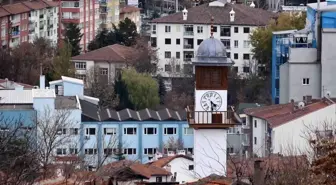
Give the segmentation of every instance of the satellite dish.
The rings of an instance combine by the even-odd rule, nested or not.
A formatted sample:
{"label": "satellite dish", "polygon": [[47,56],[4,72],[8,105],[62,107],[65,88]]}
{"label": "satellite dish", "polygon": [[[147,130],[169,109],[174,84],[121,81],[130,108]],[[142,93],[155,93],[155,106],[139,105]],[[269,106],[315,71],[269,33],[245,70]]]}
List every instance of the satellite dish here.
{"label": "satellite dish", "polygon": [[298,106],[301,110],[305,105],[305,103],[303,102],[299,102],[298,105]]}
{"label": "satellite dish", "polygon": [[328,91],[327,90],[326,95],[329,99],[331,97],[331,93],[332,92]]}

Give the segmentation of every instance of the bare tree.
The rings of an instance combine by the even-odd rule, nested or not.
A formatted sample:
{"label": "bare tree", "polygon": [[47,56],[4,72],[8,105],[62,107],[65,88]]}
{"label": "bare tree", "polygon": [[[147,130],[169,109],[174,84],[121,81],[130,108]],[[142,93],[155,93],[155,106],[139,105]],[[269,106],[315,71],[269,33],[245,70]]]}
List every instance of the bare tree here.
{"label": "bare tree", "polygon": [[165,107],[175,110],[181,110],[185,109],[188,105],[193,105],[194,99],[193,97],[183,92],[184,93],[180,94],[174,90],[169,92],[168,92],[165,97]]}
{"label": "bare tree", "polygon": [[169,138],[164,144],[164,148],[168,151],[173,151],[175,152],[176,150],[180,150],[184,149],[184,145],[183,140],[179,139],[177,139],[174,137],[169,137]]}

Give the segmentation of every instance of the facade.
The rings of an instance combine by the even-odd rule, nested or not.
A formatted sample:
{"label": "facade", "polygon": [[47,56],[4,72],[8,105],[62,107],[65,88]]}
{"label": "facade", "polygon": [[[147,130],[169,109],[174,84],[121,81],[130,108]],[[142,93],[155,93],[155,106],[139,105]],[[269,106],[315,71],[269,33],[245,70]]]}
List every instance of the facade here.
{"label": "facade", "polygon": [[99,2],[95,0],[85,0],[81,1],[78,0],[74,1],[61,1],[60,7],[61,21],[62,25],[59,30],[62,34],[64,30],[67,23],[72,23],[79,24],[79,28],[80,28],[83,35],[80,44],[82,51],[87,51],[87,47],[89,42],[93,40],[98,32],[100,22],[99,19],[100,19]]}
{"label": "facade", "polygon": [[120,18],[119,20],[120,10],[120,2],[122,1],[116,0],[101,0],[100,3],[100,12],[101,28],[105,28],[109,30],[112,29],[112,25],[118,25]]}
{"label": "facade", "polygon": [[324,130],[329,128],[324,126],[334,124],[335,118],[335,103],[330,98],[324,98],[320,100],[307,101],[295,103],[293,102],[285,104],[274,105],[257,108],[246,109],[245,112],[247,116],[247,123],[252,128],[251,132],[252,144],[251,152],[254,156],[265,157],[272,153],[277,154],[281,154],[286,156],[293,155],[306,155],[309,157],[311,150],[309,142],[310,137],[319,132],[326,131]]}
{"label": "facade", "polygon": [[127,63],[139,58],[139,53],[136,49],[117,44],[112,45],[108,46],[92,51],[76,56],[72,57],[72,61],[75,63],[76,74],[76,78],[84,80],[84,81],[89,80],[93,80],[93,71],[94,67],[99,67],[99,75],[106,77],[106,82],[114,82],[116,75],[120,74],[121,70],[125,67]]}
{"label": "facade", "polygon": [[195,53],[204,39],[209,38],[210,32],[210,25],[211,17],[214,17],[214,37],[221,40],[227,50],[227,57],[232,59],[235,63],[234,68],[237,72],[243,74],[249,72],[254,63],[249,38],[251,31],[260,26],[265,26],[274,15],[270,12],[239,4],[232,4],[228,2],[220,1],[215,1],[208,4],[197,6],[181,12],[156,19],[151,21],[151,43],[152,47],[158,49],[158,55],[159,61],[158,66],[163,76],[168,76],[173,73],[192,70],[191,59],[195,57]]}
{"label": "facade", "polygon": [[328,1],[320,3],[322,24],[321,25],[321,36],[320,43],[321,47],[319,47],[319,40],[316,16],[317,17],[316,7],[317,9],[317,3],[308,4],[307,13],[307,21],[305,29],[298,31],[290,31],[282,33],[274,33],[273,38],[272,69],[272,95],[273,103],[284,103],[288,102],[292,99],[299,100],[306,95],[310,95],[314,98],[319,98],[336,92],[336,88],[332,78],[333,71],[336,67],[331,60],[331,58],[335,57],[333,52],[328,49],[334,44],[330,41],[335,38],[335,30],[336,26],[334,25],[336,6],[333,1]]}
{"label": "facade", "polygon": [[34,1],[25,1],[13,4],[4,5],[0,7],[1,35],[1,44],[3,48],[12,48],[17,46],[23,42],[31,42],[37,37],[42,37],[51,40],[53,44],[57,43],[58,34],[57,30],[58,26],[58,10],[57,3],[51,2],[49,1],[38,0]]}
{"label": "facade", "polygon": [[122,21],[126,18],[128,18],[135,23],[137,28],[137,32],[140,33],[141,29],[141,24],[140,9],[134,6],[127,5],[125,6],[120,8],[120,13],[119,17],[120,21]]}

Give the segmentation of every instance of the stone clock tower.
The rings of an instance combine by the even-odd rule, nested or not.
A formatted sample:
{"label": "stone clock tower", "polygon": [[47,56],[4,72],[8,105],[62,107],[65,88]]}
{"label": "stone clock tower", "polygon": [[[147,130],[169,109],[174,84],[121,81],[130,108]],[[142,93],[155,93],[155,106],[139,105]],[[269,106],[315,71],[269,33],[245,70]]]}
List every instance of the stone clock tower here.
{"label": "stone clock tower", "polygon": [[195,78],[195,99],[194,106],[187,107],[188,125],[194,129],[194,166],[195,176],[198,178],[202,178],[213,174],[226,175],[227,145],[227,129],[234,126],[236,123],[237,118],[233,111],[227,109],[228,72],[233,63],[226,55],[226,49],[222,42],[214,38],[211,30],[211,37],[203,41],[199,46],[196,57],[192,60],[194,68]]}

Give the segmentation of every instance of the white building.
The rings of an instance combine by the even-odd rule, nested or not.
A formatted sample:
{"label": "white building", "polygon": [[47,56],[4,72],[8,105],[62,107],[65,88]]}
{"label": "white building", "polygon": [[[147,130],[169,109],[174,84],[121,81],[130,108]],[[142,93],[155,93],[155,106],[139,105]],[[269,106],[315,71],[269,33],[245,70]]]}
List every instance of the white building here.
{"label": "white building", "polygon": [[[168,72],[163,74],[182,71],[183,70],[191,71],[191,58],[194,58],[196,52],[202,41],[210,37],[210,29],[211,19],[214,18],[213,22],[214,26],[213,33],[214,38],[219,39],[226,46],[227,56],[235,62],[234,69],[241,73],[250,71],[252,56],[249,34],[256,28],[267,25],[274,14],[264,10],[251,7],[240,4],[233,4],[224,0],[220,0],[198,6],[167,16],[152,20],[151,23],[151,43],[152,47],[157,48],[159,61],[158,67],[161,72]],[[176,59],[176,62],[172,63],[172,59]]]}
{"label": "white building", "polygon": [[[335,102],[328,98],[316,101],[317,100],[296,103],[292,102],[287,104],[274,105],[257,108],[246,109],[245,112],[247,115],[247,124],[249,124],[251,128],[251,138],[252,143],[251,152],[255,155],[262,157],[268,156],[268,154],[273,153],[287,155],[300,155],[304,154],[309,155],[310,149],[309,140],[312,139],[310,135],[314,136],[316,132],[320,132],[330,129],[325,127],[325,125],[329,126],[333,125],[336,118],[335,110],[336,111]],[[329,132],[334,133],[332,129]]]}

